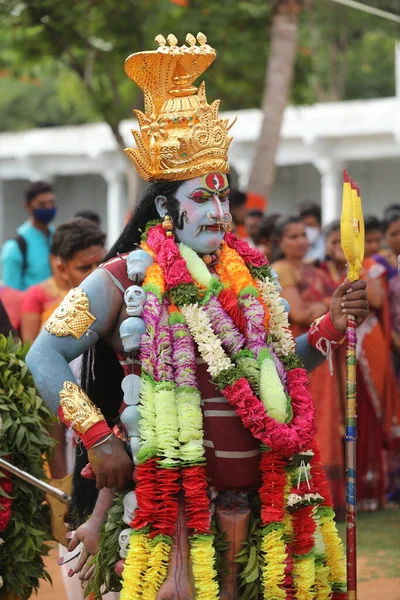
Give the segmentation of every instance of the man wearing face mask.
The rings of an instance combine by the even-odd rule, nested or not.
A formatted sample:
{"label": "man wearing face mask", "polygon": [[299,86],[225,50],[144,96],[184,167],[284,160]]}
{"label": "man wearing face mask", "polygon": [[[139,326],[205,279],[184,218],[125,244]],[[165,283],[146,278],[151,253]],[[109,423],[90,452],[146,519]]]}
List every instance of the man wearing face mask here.
{"label": "man wearing face mask", "polygon": [[305,257],[305,260],[309,262],[323,261],[325,257],[325,239],[321,229],[321,209],[316,203],[310,202],[304,202],[297,207],[298,215],[304,223],[306,231],[307,239],[309,243],[309,248]]}
{"label": "man wearing face mask", "polygon": [[55,194],[51,185],[45,182],[39,181],[29,185],[25,193],[25,208],[30,218],[17,229],[17,235],[4,243],[1,255],[2,277],[4,285],[23,291],[32,285],[39,283],[51,276],[51,269],[49,259],[50,248],[54,229],[50,224],[56,216]]}

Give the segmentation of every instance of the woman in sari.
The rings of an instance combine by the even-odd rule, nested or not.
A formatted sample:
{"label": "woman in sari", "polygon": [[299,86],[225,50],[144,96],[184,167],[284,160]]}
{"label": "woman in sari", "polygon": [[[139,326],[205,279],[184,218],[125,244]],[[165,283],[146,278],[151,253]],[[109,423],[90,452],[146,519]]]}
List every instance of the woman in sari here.
{"label": "woman in sari", "polygon": [[[276,222],[275,229],[279,246],[283,257],[272,265],[279,276],[279,281],[282,288],[282,295],[290,305],[289,317],[294,335],[299,335],[306,331],[312,322],[328,312],[331,296],[335,287],[327,273],[321,269],[304,261],[308,247],[305,226],[298,217],[282,217]],[[344,365],[342,348],[338,348],[332,357],[333,363],[333,377],[330,377],[329,361],[325,362],[310,375],[310,389],[317,411],[317,435],[338,518],[344,518],[345,504],[344,479],[343,412]]]}
{"label": "woman in sari", "polygon": [[[386,270],[375,258],[380,248],[382,237],[379,221],[373,217],[366,217],[365,222],[366,235],[365,244],[365,256],[361,278],[367,281],[367,294],[370,307],[370,315],[358,331],[357,357],[358,411],[357,433],[358,437],[357,450],[358,480],[357,495],[359,507],[368,510],[375,510],[383,505],[385,493],[386,449],[391,448],[393,441],[393,422],[398,411],[398,395],[390,358],[390,340],[387,333],[389,320],[387,280]],[[327,229],[327,253],[329,258],[323,266],[335,284],[342,281],[346,274],[346,263],[340,241],[340,225],[337,220]]]}

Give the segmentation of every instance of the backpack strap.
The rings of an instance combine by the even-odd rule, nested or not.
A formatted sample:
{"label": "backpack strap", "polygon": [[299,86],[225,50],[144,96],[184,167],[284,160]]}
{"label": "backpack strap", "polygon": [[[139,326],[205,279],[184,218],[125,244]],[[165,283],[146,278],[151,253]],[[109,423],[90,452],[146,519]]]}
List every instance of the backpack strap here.
{"label": "backpack strap", "polygon": [[19,248],[23,258],[23,263],[22,267],[24,272],[26,271],[28,266],[27,261],[27,243],[26,239],[22,236],[18,234],[14,237],[14,238]]}

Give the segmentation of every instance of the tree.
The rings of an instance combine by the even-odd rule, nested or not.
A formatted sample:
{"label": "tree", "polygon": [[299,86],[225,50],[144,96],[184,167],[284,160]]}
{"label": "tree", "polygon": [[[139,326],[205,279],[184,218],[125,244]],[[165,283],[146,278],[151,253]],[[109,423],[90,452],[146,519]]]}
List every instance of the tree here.
{"label": "tree", "polygon": [[304,4],[303,0],[278,0],[276,3],[270,33],[270,49],[265,80],[263,102],[262,106],[263,118],[259,139],[256,147],[254,159],[248,187],[250,191],[268,198],[274,182],[275,174],[275,157],[280,138],[280,134],[284,111],[289,101],[297,51],[297,34],[298,18]]}

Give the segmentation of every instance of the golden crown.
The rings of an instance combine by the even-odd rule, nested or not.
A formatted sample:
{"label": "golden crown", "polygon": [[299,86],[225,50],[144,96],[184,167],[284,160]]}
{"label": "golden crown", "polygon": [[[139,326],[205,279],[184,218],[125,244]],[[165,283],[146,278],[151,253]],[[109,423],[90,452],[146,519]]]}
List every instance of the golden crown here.
{"label": "golden crown", "polygon": [[185,180],[211,172],[228,173],[227,151],[233,138],[227,134],[234,121],[229,124],[227,119],[219,119],[218,112],[220,101],[216,100],[210,106],[207,102],[204,82],[197,88],[192,84],[211,64],[216,56],[216,51],[208,45],[206,36],[200,32],[196,39],[191,33],[186,36],[187,45],[178,46],[178,39],[171,33],[166,40],[161,34],[154,39],[160,45],[156,51],[140,52],[130,55],[125,62],[125,70],[130,79],[137,83],[144,93],[145,112],[135,110],[141,132],[132,129],[137,148],[128,148],[124,151],[129,155],[141,177],[146,180]]}

